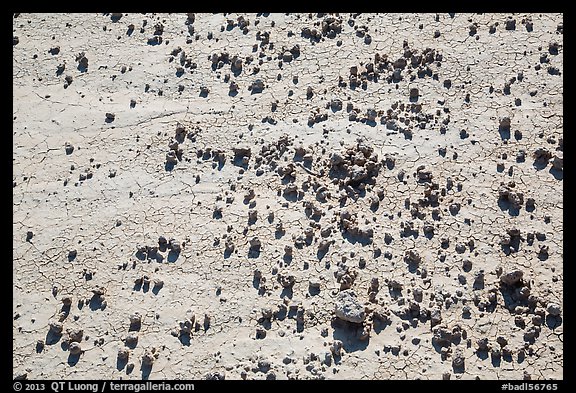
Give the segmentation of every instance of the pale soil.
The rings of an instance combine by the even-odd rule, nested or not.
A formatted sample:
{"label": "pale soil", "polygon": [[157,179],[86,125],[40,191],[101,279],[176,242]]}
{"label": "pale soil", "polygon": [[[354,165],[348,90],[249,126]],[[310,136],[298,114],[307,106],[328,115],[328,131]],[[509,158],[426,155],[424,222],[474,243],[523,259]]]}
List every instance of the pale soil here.
{"label": "pale soil", "polygon": [[[538,379],[563,379],[563,16],[558,14],[362,14],[358,15],[196,14],[188,23],[186,14],[124,14],[117,20],[110,14],[19,14],[13,23],[13,134],[13,374],[31,379],[197,379],[220,376],[229,379]],[[359,324],[336,317],[338,292],[348,287],[356,294]],[[180,242],[181,253],[162,248],[154,259],[145,247],[157,247],[160,236]],[[352,66],[357,66],[358,87],[349,87]],[[248,87],[259,78],[265,86],[261,93]],[[49,323],[61,322],[62,334],[51,333]],[[169,143],[180,153],[171,166]],[[80,341],[81,354],[74,353],[72,335]],[[143,318],[131,327],[130,316],[137,311]],[[317,28],[319,40],[306,34],[305,28]],[[248,22],[246,35],[238,24],[240,15]],[[234,56],[244,61],[240,69],[232,67]],[[238,85],[237,94],[229,94],[232,80]],[[162,42],[152,46],[155,29]],[[79,67],[81,51],[89,63]],[[71,295],[70,307],[61,301]]]}

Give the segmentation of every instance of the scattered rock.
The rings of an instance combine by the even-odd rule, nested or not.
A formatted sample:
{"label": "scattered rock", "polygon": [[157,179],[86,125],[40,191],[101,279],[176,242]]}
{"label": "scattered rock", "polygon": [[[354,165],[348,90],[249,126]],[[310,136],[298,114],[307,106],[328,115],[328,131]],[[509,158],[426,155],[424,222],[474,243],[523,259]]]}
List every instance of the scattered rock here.
{"label": "scattered rock", "polygon": [[83,333],[84,335],[83,329],[77,328],[73,328],[75,329],[67,329],[68,341],[71,342],[76,342],[81,343],[83,338]]}
{"label": "scattered rock", "polygon": [[336,317],[349,322],[358,323],[362,323],[366,317],[366,313],[364,307],[358,300],[354,291],[350,289],[346,289],[338,293],[336,300],[335,307],[335,311]]}
{"label": "scattered rock", "polygon": [[442,320],[441,312],[439,308],[435,308],[430,311],[430,316],[431,326],[433,327],[439,324]]}
{"label": "scattered rock", "polygon": [[549,303],[547,307],[547,313],[553,316],[559,316],[561,313],[561,308],[558,304],[554,303]]}
{"label": "scattered rock", "polygon": [[465,358],[463,354],[463,351],[459,348],[454,352],[452,360],[452,364],[454,368],[463,368],[465,364]]}
{"label": "scattered rock", "polygon": [[253,81],[249,87],[249,89],[253,94],[256,93],[261,93],[264,89],[265,88],[264,83],[261,79],[257,79]]}
{"label": "scattered rock", "polygon": [[72,296],[68,295],[66,295],[61,298],[61,303],[62,301],[63,305],[67,307],[71,305],[72,303]]}
{"label": "scattered rock", "polygon": [[81,347],[79,343],[77,342],[72,342],[69,346],[68,351],[69,349],[70,354],[76,356],[74,355],[79,355],[83,352]]}
{"label": "scattered rock", "polygon": [[61,335],[63,330],[63,324],[60,322],[56,321],[53,321],[49,322],[49,328],[50,332],[56,335]]}
{"label": "scattered rock", "polygon": [[82,52],[77,55],[75,60],[78,62],[78,66],[81,71],[85,71],[88,67],[89,62],[88,61],[87,57],[86,57],[84,52]]}
{"label": "scattered rock", "polygon": [[157,353],[154,352],[148,349],[146,349],[142,357],[142,365],[144,366],[148,366],[148,367],[152,366],[157,357]]}
{"label": "scattered rock", "polygon": [[127,361],[129,357],[130,352],[129,351],[127,348],[120,348],[117,353],[117,357],[120,361],[121,360]]}
{"label": "scattered rock", "polygon": [[285,288],[289,288],[293,286],[296,280],[295,281],[295,276],[291,274],[288,271],[284,270],[279,273],[278,274],[278,280],[281,285]]}
{"label": "scattered rock", "polygon": [[516,20],[514,19],[507,19],[505,22],[505,29],[508,30],[515,30],[516,28]]}
{"label": "scattered rock", "polygon": [[225,380],[225,373],[223,370],[222,372],[218,371],[213,371],[206,374],[205,373],[204,379],[207,380]]}
{"label": "scattered rock", "polygon": [[521,281],[523,277],[523,271],[519,270],[514,270],[500,276],[500,281],[505,284],[510,286],[514,286],[515,285]]}

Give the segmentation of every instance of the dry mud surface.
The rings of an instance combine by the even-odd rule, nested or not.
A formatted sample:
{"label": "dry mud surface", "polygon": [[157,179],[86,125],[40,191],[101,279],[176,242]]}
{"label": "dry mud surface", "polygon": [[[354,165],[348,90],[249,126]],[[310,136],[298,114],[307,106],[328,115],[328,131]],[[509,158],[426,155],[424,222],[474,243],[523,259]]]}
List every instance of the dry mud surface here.
{"label": "dry mud surface", "polygon": [[16,14],[13,26],[13,377],[38,379],[562,379],[563,370],[563,15],[555,14]]}

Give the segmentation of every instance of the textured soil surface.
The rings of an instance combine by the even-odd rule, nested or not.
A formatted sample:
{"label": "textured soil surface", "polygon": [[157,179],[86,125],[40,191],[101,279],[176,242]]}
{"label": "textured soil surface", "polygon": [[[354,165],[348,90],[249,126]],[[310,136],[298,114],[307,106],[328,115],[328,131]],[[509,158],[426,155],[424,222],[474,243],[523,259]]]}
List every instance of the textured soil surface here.
{"label": "textured soil surface", "polygon": [[13,27],[13,376],[39,379],[563,379],[563,14],[99,14],[15,14]]}

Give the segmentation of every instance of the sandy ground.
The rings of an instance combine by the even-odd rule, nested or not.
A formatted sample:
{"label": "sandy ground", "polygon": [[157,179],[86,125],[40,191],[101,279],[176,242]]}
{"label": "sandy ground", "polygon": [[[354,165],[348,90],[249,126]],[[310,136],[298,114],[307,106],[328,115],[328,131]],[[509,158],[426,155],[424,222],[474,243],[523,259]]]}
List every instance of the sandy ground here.
{"label": "sandy ground", "polygon": [[548,14],[233,14],[18,14],[13,18],[13,376],[37,379],[563,379],[563,15]]}

